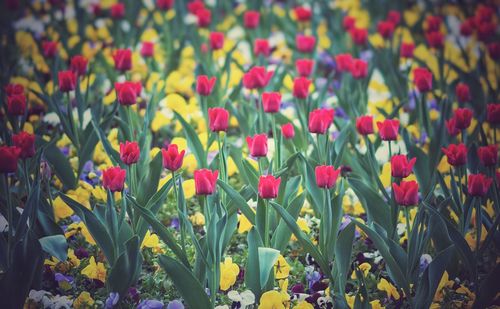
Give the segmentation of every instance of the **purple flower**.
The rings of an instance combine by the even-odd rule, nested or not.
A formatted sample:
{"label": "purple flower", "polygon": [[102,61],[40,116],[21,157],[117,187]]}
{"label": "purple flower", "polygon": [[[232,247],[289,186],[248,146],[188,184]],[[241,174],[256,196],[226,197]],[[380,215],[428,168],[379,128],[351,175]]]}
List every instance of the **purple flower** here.
{"label": "purple flower", "polygon": [[179,230],[180,224],[179,218],[173,218],[170,223],[170,227],[173,228],[177,230]]}
{"label": "purple flower", "polygon": [[183,304],[178,300],[174,300],[168,303],[170,304],[167,305],[167,309],[183,309],[185,308]]}
{"label": "purple flower", "polygon": [[71,284],[73,281],[73,277],[71,276],[67,276],[60,273],[55,273],[54,279],[58,282],[66,282]]}
{"label": "purple flower", "polygon": [[432,257],[428,254],[424,254],[420,257],[419,266],[419,272],[422,273],[423,273],[428,266],[432,261]]}
{"label": "purple flower", "polygon": [[143,300],[137,307],[137,309],[160,309],[164,307],[164,305],[161,301],[155,300]]}
{"label": "purple flower", "polygon": [[110,309],[114,307],[117,303],[119,299],[119,294],[115,292],[111,292],[105,302],[105,307],[106,309]]}

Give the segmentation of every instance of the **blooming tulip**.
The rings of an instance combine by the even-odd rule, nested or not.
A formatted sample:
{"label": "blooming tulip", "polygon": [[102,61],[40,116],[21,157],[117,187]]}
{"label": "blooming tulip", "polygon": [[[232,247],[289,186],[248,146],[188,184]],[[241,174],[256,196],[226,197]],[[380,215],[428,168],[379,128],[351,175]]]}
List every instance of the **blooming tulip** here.
{"label": "blooming tulip", "polygon": [[308,96],[309,92],[309,88],[311,84],[311,81],[304,77],[299,77],[294,80],[293,89],[293,95],[295,98],[302,99],[306,99]]}
{"label": "blooming tulip", "polygon": [[299,76],[305,77],[309,77],[311,75],[314,65],[314,60],[308,59],[297,59],[295,63],[297,74],[298,72]]}
{"label": "blooming tulip", "polygon": [[279,112],[280,107],[281,103],[281,94],[278,92],[265,92],[263,93],[262,94],[262,101],[264,112],[269,113],[275,113]]}
{"label": "blooming tulip", "polygon": [[412,158],[409,162],[406,155],[394,155],[391,159],[391,173],[392,177],[402,178],[406,178],[407,177],[412,173],[413,167],[416,161],[416,158]]}
{"label": "blooming tulip", "polygon": [[21,132],[12,136],[12,139],[14,146],[18,147],[21,151],[19,156],[24,159],[32,157],[35,155],[35,136],[32,134],[28,133],[24,131],[21,131]]}
{"label": "blooming tulip", "polygon": [[422,93],[425,92],[432,90],[432,78],[433,78],[432,74],[428,69],[424,68],[417,68],[413,71],[414,79],[414,83],[418,91]]}
{"label": "blooming tulip", "polygon": [[127,141],[124,143],[120,143],[120,158],[124,164],[129,165],[136,163],[139,159],[140,155],[140,151],[139,146],[137,142],[131,142]]}
{"label": "blooming tulip", "polygon": [[248,11],[246,12],[245,12],[243,17],[244,23],[244,27],[248,29],[254,29],[258,27],[260,22],[260,13],[257,11]]}
{"label": "blooming tulip", "polygon": [[359,59],[354,59],[351,66],[350,71],[354,79],[360,79],[365,78],[368,74],[368,65],[366,61]]}
{"label": "blooming tulip", "polygon": [[273,71],[267,72],[265,68],[260,66],[256,66],[251,68],[248,72],[244,74],[243,79],[243,84],[245,88],[250,89],[260,89],[266,87],[269,81],[273,75]]}
{"label": "blooming tulip", "polygon": [[296,36],[296,47],[299,52],[306,53],[312,53],[314,50],[316,42],[316,38],[313,36],[309,36],[300,34]]}
{"label": "blooming tulip", "polygon": [[113,54],[113,58],[116,70],[123,72],[130,70],[132,66],[132,53],[130,49],[116,49]]}
{"label": "blooming tulip", "polygon": [[121,105],[128,106],[136,104],[137,96],[141,95],[142,87],[141,82],[133,82],[127,81],[122,83],[115,83],[115,88],[117,95],[118,101]]}
{"label": "blooming tulip", "polygon": [[487,105],[487,121],[492,125],[496,125],[500,124],[500,104],[494,104],[492,103]]}
{"label": "blooming tulip", "polygon": [[443,152],[447,157],[447,161],[450,165],[455,166],[461,166],[465,164],[467,160],[467,147],[462,143],[461,143],[457,145],[453,144],[449,144],[448,148],[441,147]]}
{"label": "blooming tulip", "polygon": [[288,123],[281,126],[281,130],[282,134],[285,139],[291,139],[295,136],[295,132],[294,127],[291,123]]}
{"label": "blooming tulip", "polygon": [[468,176],[468,192],[471,196],[480,197],[484,196],[488,193],[489,188],[493,181],[493,179],[482,174],[471,174],[469,175]]}
{"label": "blooming tulip", "polygon": [[341,169],[336,169],[332,166],[322,165],[321,166],[317,166],[315,169],[315,173],[316,183],[318,187],[328,189],[332,188],[336,183],[341,171]]}
{"label": "blooming tulip", "polygon": [[457,129],[461,130],[465,130],[466,129],[470,126],[472,118],[472,110],[471,110],[467,108],[459,108],[455,111],[454,116],[456,123],[455,125]]}
{"label": "blooming tulip", "polygon": [[86,74],[88,61],[86,57],[79,55],[77,55],[71,58],[71,60],[70,67],[71,71],[75,72],[78,76],[83,76]]}
{"label": "blooming tulip", "polygon": [[185,150],[182,150],[179,154],[178,147],[176,144],[171,144],[166,148],[168,149],[162,149],[163,165],[163,167],[173,172],[182,167]]}
{"label": "blooming tulip", "polygon": [[194,172],[195,190],[197,195],[210,195],[214,193],[216,188],[216,184],[218,176],[218,170],[213,171],[206,169],[195,170]]}
{"label": "blooming tulip", "polygon": [[268,151],[267,136],[267,135],[263,133],[261,134],[257,134],[252,137],[248,136],[246,139],[251,156],[256,157],[264,157],[266,156]]}
{"label": "blooming tulip", "polygon": [[356,119],[356,128],[359,134],[364,135],[368,135],[374,133],[373,120],[373,116],[369,115],[364,115],[366,116],[361,116]]}
{"label": "blooming tulip", "polygon": [[275,178],[275,177],[271,175],[266,175],[268,176],[260,176],[258,185],[258,189],[259,197],[263,199],[270,199],[275,198],[278,196],[280,183],[281,182],[281,178]]}
{"label": "blooming tulip", "polygon": [[209,77],[205,75],[199,75],[197,78],[196,91],[199,95],[204,96],[209,96],[212,92],[214,88],[216,81],[216,77],[207,78]]}
{"label": "blooming tulip", "polygon": [[478,148],[478,155],[480,160],[483,165],[488,166],[495,166],[497,162],[498,158],[498,150],[496,145],[490,145],[486,146],[483,146]]}
{"label": "blooming tulip", "polygon": [[270,48],[269,43],[267,39],[263,39],[257,38],[256,40],[255,38],[253,52],[255,56],[263,55],[264,56],[269,56],[270,52]]}
{"label": "blooming tulip", "polygon": [[208,110],[209,122],[209,127],[212,132],[226,131],[228,127],[229,116],[229,112],[223,108],[209,108]]}
{"label": "blooming tulip", "polygon": [[412,206],[417,205],[419,200],[418,195],[418,191],[419,187],[417,181],[402,181],[399,185],[397,183],[393,183],[392,186],[394,193],[395,200],[398,205],[405,206]]}
{"label": "blooming tulip", "polygon": [[387,119],[382,122],[377,122],[377,125],[381,139],[385,141],[393,141],[397,139],[399,127],[399,120],[395,119]]}
{"label": "blooming tulip", "polygon": [[7,111],[9,115],[16,116],[21,116],[25,114],[26,108],[26,96],[23,94],[15,94],[7,97]]}
{"label": "blooming tulip", "polygon": [[325,134],[328,130],[330,126],[333,122],[335,112],[334,109],[317,109],[312,111],[309,115],[309,123],[308,127],[310,133]]}
{"label": "blooming tulip", "polygon": [[459,102],[464,103],[462,102],[467,102],[471,100],[470,89],[468,85],[464,83],[458,83],[455,89],[455,93],[457,98]]}
{"label": "blooming tulip", "polygon": [[146,41],[142,43],[142,44],[140,52],[142,57],[147,58],[153,57],[154,53],[154,43],[152,42]]}
{"label": "blooming tulip", "polygon": [[3,145],[5,146],[0,146],[0,173],[12,173],[17,171],[17,166],[19,157],[21,153],[21,149],[15,146],[9,146]]}
{"label": "blooming tulip", "polygon": [[126,170],[119,167],[111,167],[103,171],[102,178],[102,184],[104,188],[109,190],[112,192],[119,192],[123,191],[125,179],[126,177]]}
{"label": "blooming tulip", "polygon": [[60,71],[59,73],[58,71],[59,88],[61,92],[69,92],[75,90],[76,84],[76,75],[74,72],[70,71]]}

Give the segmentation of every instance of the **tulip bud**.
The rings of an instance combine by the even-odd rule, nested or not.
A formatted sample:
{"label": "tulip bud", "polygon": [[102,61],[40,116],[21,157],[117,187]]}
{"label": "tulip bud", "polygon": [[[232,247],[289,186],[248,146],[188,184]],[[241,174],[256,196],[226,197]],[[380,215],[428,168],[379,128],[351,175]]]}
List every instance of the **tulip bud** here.
{"label": "tulip bud", "polygon": [[218,50],[223,48],[224,42],[224,34],[221,32],[211,32],[209,36],[210,46],[212,50]]}
{"label": "tulip bud", "polygon": [[455,93],[458,100],[458,101],[462,103],[467,102],[471,100],[470,90],[468,85],[464,83],[458,83],[455,89]]}
{"label": "tulip bud", "polygon": [[178,147],[176,144],[170,144],[167,149],[162,149],[163,165],[163,167],[171,171],[175,171],[182,167],[185,150],[182,150],[179,154]]}
{"label": "tulip bud", "polygon": [[311,81],[304,77],[299,77],[294,80],[293,89],[293,96],[296,98],[301,99],[305,99],[308,97],[310,85],[311,85]]}
{"label": "tulip bud", "polygon": [[338,178],[341,172],[341,170],[340,169],[336,169],[332,166],[323,165],[321,166],[317,166],[315,169],[315,173],[316,183],[318,187],[328,189],[332,188],[335,185]]}
{"label": "tulip bud", "polygon": [[397,183],[393,183],[392,186],[396,203],[401,206],[413,206],[418,204],[419,199],[418,195],[418,191],[419,187],[417,181],[402,181],[399,185]]}
{"label": "tulip bud", "polygon": [[267,139],[267,135],[263,133],[264,134],[257,134],[252,137],[248,136],[246,139],[251,156],[256,157],[264,157],[267,155],[268,149]]}
{"label": "tulip bud", "polygon": [[226,131],[228,127],[229,116],[229,112],[223,108],[209,108],[208,110],[209,122],[209,127],[212,132],[215,132]]}
{"label": "tulip bud", "polygon": [[77,55],[71,58],[70,69],[79,76],[84,76],[87,72],[87,67],[88,61],[85,57],[80,55]]}
{"label": "tulip bud", "polygon": [[62,92],[69,92],[75,90],[76,86],[76,75],[74,72],[70,71],[59,71],[58,74],[59,86],[59,90]]}
{"label": "tulip bud", "polygon": [[367,135],[374,133],[373,120],[373,116],[369,115],[364,115],[366,116],[361,116],[356,119],[356,128],[359,134],[366,136]]}
{"label": "tulip bud", "polygon": [[21,132],[12,136],[12,139],[14,146],[18,147],[21,151],[20,152],[20,158],[24,159],[33,157],[35,154],[35,136],[24,131],[21,131]]}
{"label": "tulip bud", "polygon": [[244,27],[248,29],[254,29],[258,27],[260,22],[260,13],[257,11],[248,11],[246,12],[245,12],[243,17],[244,23]]}
{"label": "tulip bud", "polygon": [[295,64],[296,66],[296,70],[300,77],[308,77],[311,75],[314,65],[314,60],[308,59],[297,59]]}
{"label": "tulip bud", "polygon": [[138,162],[140,155],[140,151],[139,146],[137,142],[131,142],[127,141],[124,143],[120,143],[120,158],[124,164],[129,165],[133,164],[137,162]]}
{"label": "tulip bud", "polygon": [[21,149],[15,146],[9,146],[3,145],[5,146],[0,146],[0,173],[13,173],[17,171],[18,160],[21,153]]}
{"label": "tulip bud", "polygon": [[294,126],[290,123],[288,123],[281,126],[281,130],[282,134],[285,139],[290,139],[294,138],[295,134]]}
{"label": "tulip bud", "polygon": [[7,111],[9,115],[16,116],[21,116],[25,114],[26,110],[26,96],[23,94],[15,94],[7,97]]}
{"label": "tulip bud", "polygon": [[102,178],[102,184],[104,188],[111,191],[112,192],[119,192],[123,191],[125,179],[126,177],[126,170],[122,169],[119,167],[111,167],[103,171]]}
{"label": "tulip bud", "polygon": [[132,53],[130,49],[116,49],[113,54],[113,58],[116,70],[123,72],[130,70],[132,66]]}
{"label": "tulip bud", "polygon": [[218,176],[218,170],[213,171],[206,169],[195,170],[194,172],[195,190],[197,195],[210,195],[214,193],[216,189],[216,185]]}
{"label": "tulip bud", "polygon": [[495,126],[500,124],[500,104],[496,104],[492,103],[487,105],[487,120],[491,125]]}
{"label": "tulip bud", "polygon": [[314,50],[316,42],[316,38],[313,36],[308,36],[300,34],[296,36],[296,47],[299,52],[306,53],[312,53]]}
{"label": "tulip bud", "polygon": [[266,92],[262,93],[262,101],[264,112],[269,113],[278,113],[280,108],[281,102],[281,94],[278,92]]}
{"label": "tulip bud", "polygon": [[478,148],[478,155],[480,160],[483,165],[488,166],[495,166],[497,163],[498,159],[497,146],[495,145],[486,145],[488,146],[483,146]]}
{"label": "tulip bud", "polygon": [[258,189],[259,197],[263,199],[270,199],[275,198],[278,196],[280,183],[281,182],[281,178],[275,178],[275,177],[271,175],[266,175],[268,176],[260,176],[258,185]]}
{"label": "tulip bud", "polygon": [[154,43],[152,42],[146,41],[142,43],[141,50],[140,52],[142,57],[147,58],[153,57],[154,55]]}

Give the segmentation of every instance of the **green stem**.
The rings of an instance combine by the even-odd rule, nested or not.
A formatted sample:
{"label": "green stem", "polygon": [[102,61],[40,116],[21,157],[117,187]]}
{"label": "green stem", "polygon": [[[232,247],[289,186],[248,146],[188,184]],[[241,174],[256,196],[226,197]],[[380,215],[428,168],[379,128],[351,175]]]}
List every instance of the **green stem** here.
{"label": "green stem", "polygon": [[[227,183],[227,173],[224,160],[224,152],[223,145],[221,142],[220,133],[216,131],[217,137],[218,147],[219,155],[218,153],[219,160],[220,178],[223,181]],[[223,189],[220,193],[221,199],[224,203],[225,197],[225,195]]]}
{"label": "green stem", "polygon": [[71,101],[69,92],[67,92],[67,111],[68,117],[70,124],[72,132],[72,136],[73,134],[75,141],[75,145],[74,145],[78,150],[79,148],[79,140],[78,131],[73,117]]}
{"label": "green stem", "polygon": [[258,92],[258,97],[257,101],[258,103],[259,117],[259,121],[260,131],[263,133],[268,133],[266,132],[265,123],[265,113],[263,108],[263,104],[261,96],[261,91]]}
{"label": "green stem", "polygon": [[[172,177],[173,185],[174,197],[176,204],[177,204],[179,213],[180,213],[184,214],[184,218],[186,215],[185,210],[183,205],[180,205],[178,197],[176,180],[175,175],[175,171],[172,171]],[[185,247],[185,237],[186,239],[184,223],[183,219],[180,219],[180,214],[179,216],[179,221],[181,237],[181,246],[184,252],[186,252]]]}
{"label": "green stem", "polygon": [[271,115],[272,123],[272,127],[274,146],[274,155],[275,161],[273,167],[274,165],[274,170],[277,171],[279,170],[281,166],[280,151],[280,146],[278,138],[276,124],[275,115],[273,114]]}
{"label": "green stem", "polygon": [[406,224],[407,243],[407,252],[410,253],[410,237],[411,233],[410,224],[410,217],[409,213],[408,208],[407,206],[403,206],[404,214],[405,214]]}
{"label": "green stem", "polygon": [[12,233],[14,232],[13,227],[14,226],[13,221],[13,211],[10,194],[9,186],[8,181],[8,177],[7,173],[3,173],[3,179],[4,191],[6,196],[7,210],[7,219],[9,228],[8,229],[8,233],[7,252],[6,259],[7,265],[10,265],[11,249],[14,234]]}
{"label": "green stem", "polygon": [[31,186],[30,179],[28,163],[27,159],[24,159],[22,163],[23,167],[23,171],[25,179],[25,184],[28,195],[31,190]]}
{"label": "green stem", "polygon": [[265,216],[264,235],[264,243],[265,247],[270,247],[269,244],[269,200],[267,199],[265,199]]}
{"label": "green stem", "polygon": [[392,156],[392,149],[391,142],[389,139],[388,143],[389,153],[389,161],[391,160]]}
{"label": "green stem", "polygon": [[129,130],[130,140],[133,141],[134,139],[134,124],[132,120],[132,113],[131,106],[127,106],[129,107],[126,107],[127,113],[128,122],[129,126],[128,125]]}

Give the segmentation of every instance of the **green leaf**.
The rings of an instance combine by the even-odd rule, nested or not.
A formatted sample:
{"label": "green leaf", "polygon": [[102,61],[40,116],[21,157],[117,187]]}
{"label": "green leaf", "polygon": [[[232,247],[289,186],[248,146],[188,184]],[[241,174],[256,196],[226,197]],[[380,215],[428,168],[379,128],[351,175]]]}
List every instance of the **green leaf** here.
{"label": "green leaf", "polygon": [[164,255],[159,257],[159,263],[164,269],[174,283],[176,288],[182,296],[184,300],[190,308],[213,308],[204,289],[198,280],[194,276],[192,272],[181,263],[170,257]]}
{"label": "green leaf", "polygon": [[245,273],[245,285],[250,288],[256,297],[256,299],[260,299],[261,291],[262,293],[259,276],[260,272],[259,267],[259,263],[258,248],[263,245],[261,237],[255,227],[252,227],[249,232],[247,236],[248,250],[248,257],[246,262]]}
{"label": "green leaf", "polygon": [[219,179],[217,182],[220,187],[225,191],[231,201],[231,202],[228,206],[228,212],[230,215],[236,211],[236,209],[240,209],[241,211],[254,226],[255,222],[255,214],[253,210],[248,205],[247,201],[236,191],[229,185]]}
{"label": "green leaf", "polygon": [[61,235],[53,235],[51,236],[46,236],[39,239],[39,241],[43,250],[48,253],[52,256],[56,257],[60,261],[66,261],[67,257],[67,253],[68,245],[65,236]]}
{"label": "green leaf", "polygon": [[136,193],[137,202],[141,205],[145,205],[150,199],[157,191],[159,182],[163,168],[162,167],[162,153],[159,151],[153,159],[149,164],[147,171],[143,173],[143,177],[141,178],[140,185],[137,187],[141,189]]}
{"label": "green leaf", "polygon": [[316,214],[321,214],[323,207],[324,203],[323,194],[320,188],[316,185],[315,174],[314,168],[312,166],[302,154],[299,155],[303,162],[304,166],[304,171],[305,175],[304,176],[306,188],[311,200],[313,208]]}
{"label": "green leaf", "polygon": [[339,233],[337,242],[335,246],[335,256],[334,279],[335,277],[334,286],[334,293],[335,297],[341,299],[341,303],[345,303],[345,289],[347,278],[348,273],[351,263],[351,257],[354,237],[355,227],[354,223],[350,223]]}
{"label": "green leaf", "polygon": [[[279,222],[277,227],[274,232],[272,237],[272,241],[273,247],[283,252],[286,248],[292,234],[292,232],[285,221],[282,218]],[[296,221],[299,215],[304,203],[305,199],[305,195],[306,194],[302,193],[294,199],[290,204],[286,210],[290,214],[292,218]]]}
{"label": "green leaf", "polygon": [[36,138],[36,143],[37,147],[45,147],[44,156],[46,160],[50,163],[56,175],[61,181],[65,189],[74,189],[76,185],[76,178],[71,165],[67,157],[63,155],[63,154],[56,145],[52,143],[48,143],[40,137],[38,135]]}
{"label": "green leaf", "polygon": [[190,124],[186,122],[186,121],[181,115],[174,111],[175,116],[180,122],[183,127],[186,137],[188,144],[189,149],[191,149],[198,163],[199,168],[203,168],[207,167],[206,158],[205,152],[197,134]]}
{"label": "green leaf", "polygon": [[259,276],[260,280],[259,279],[261,289],[265,286],[269,278],[271,272],[281,252],[275,249],[263,247],[259,247],[258,250],[259,272]]}
{"label": "green leaf", "polygon": [[113,164],[114,165],[119,165],[121,161],[119,153],[112,147],[107,137],[103,131],[96,122],[93,118],[91,122],[104,148],[106,152]]}
{"label": "green leaf", "polygon": [[140,250],[140,241],[138,236],[134,236],[125,243],[125,250],[118,258],[116,262],[112,267],[107,278],[107,282],[112,292],[117,292],[121,295],[125,295],[128,288],[135,284],[141,271],[142,257]]}

